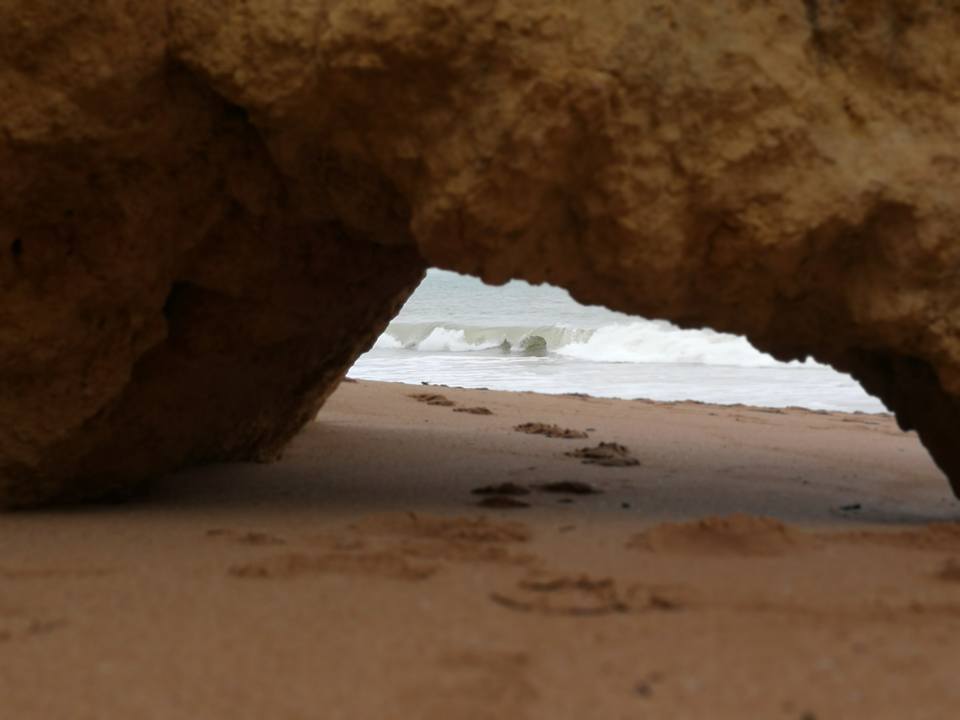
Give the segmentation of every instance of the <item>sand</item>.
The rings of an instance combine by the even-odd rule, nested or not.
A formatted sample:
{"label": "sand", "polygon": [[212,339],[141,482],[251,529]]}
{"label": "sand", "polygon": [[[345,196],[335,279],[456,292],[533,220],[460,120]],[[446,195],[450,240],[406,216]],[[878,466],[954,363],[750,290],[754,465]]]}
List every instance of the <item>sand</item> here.
{"label": "sand", "polygon": [[[960,507],[913,434],[900,433],[890,417],[509,393],[346,382],[278,464],[206,467],[166,478],[137,503],[7,515],[0,518],[0,715],[4,718],[297,718],[793,718],[953,718],[960,710]],[[587,439],[515,431],[528,422],[586,433]],[[598,462],[605,455],[637,464]]]}

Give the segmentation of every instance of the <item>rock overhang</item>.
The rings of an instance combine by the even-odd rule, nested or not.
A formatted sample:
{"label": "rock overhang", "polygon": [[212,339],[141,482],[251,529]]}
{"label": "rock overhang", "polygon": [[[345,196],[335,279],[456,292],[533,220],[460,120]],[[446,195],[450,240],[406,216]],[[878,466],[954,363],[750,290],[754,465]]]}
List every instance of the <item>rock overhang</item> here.
{"label": "rock overhang", "polygon": [[0,248],[5,249],[0,271],[0,497],[11,506],[123,492],[149,476],[199,461],[270,458],[314,414],[355,357],[370,344],[431,264],[499,283],[514,277],[566,287],[576,299],[635,314],[741,334],[780,359],[816,358],[856,377],[922,439],[957,488],[960,480],[960,242],[956,235],[960,190],[960,96],[952,80],[960,70],[960,12],[941,4],[897,2],[719,6],[701,3],[410,0],[313,0],[243,3],[182,0],[158,4],[103,3],[83,8],[20,2],[1,10],[0,77],[7,109],[0,121]]}

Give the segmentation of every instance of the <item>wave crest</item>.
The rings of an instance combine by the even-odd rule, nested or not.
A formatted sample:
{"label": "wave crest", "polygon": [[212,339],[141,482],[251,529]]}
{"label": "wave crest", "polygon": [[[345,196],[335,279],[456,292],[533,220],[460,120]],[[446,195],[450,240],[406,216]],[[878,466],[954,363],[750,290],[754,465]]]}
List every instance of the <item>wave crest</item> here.
{"label": "wave crest", "polygon": [[[495,352],[530,356],[554,355],[581,361],[620,363],[662,363],[759,367],[771,367],[785,365],[755,348],[745,338],[708,330],[684,330],[664,321],[637,320],[591,328],[577,328],[560,325],[544,326],[506,326],[484,327],[446,323],[392,323],[375,344],[378,349],[411,351],[429,353]],[[816,366],[814,361],[788,364]]]}

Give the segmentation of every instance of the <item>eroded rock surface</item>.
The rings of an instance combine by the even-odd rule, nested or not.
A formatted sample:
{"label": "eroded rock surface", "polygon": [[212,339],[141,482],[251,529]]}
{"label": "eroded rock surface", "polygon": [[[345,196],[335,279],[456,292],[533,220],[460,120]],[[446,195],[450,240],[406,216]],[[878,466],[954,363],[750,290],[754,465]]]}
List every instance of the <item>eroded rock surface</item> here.
{"label": "eroded rock surface", "polygon": [[465,272],[496,283],[515,277],[567,287],[578,300],[651,317],[738,333],[782,360],[811,356],[855,375],[896,412],[903,428],[916,428],[937,461],[960,489],[960,84],[960,11],[949,3],[907,1],[740,3],[519,0],[266,0],[69,3],[19,0],[0,6],[0,501],[10,506],[124,492],[144,478],[193,462],[270,457],[314,413],[356,355],[366,349],[429,264]]}

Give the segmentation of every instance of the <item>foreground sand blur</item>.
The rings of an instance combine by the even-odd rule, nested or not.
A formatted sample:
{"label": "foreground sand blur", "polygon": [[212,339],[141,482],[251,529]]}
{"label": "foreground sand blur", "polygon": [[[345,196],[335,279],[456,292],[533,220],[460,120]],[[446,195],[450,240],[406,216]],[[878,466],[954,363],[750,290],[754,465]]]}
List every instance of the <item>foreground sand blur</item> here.
{"label": "foreground sand blur", "polygon": [[[890,417],[538,395],[361,382],[344,384],[279,464],[211,467],[165,478],[140,503],[3,516],[0,520],[0,696],[3,717],[18,718],[672,718],[950,718],[960,709],[960,507],[913,435],[901,434]],[[585,464],[567,453],[604,442],[621,444],[638,465]],[[523,422],[587,432],[588,438],[563,439],[514,431]]]}

